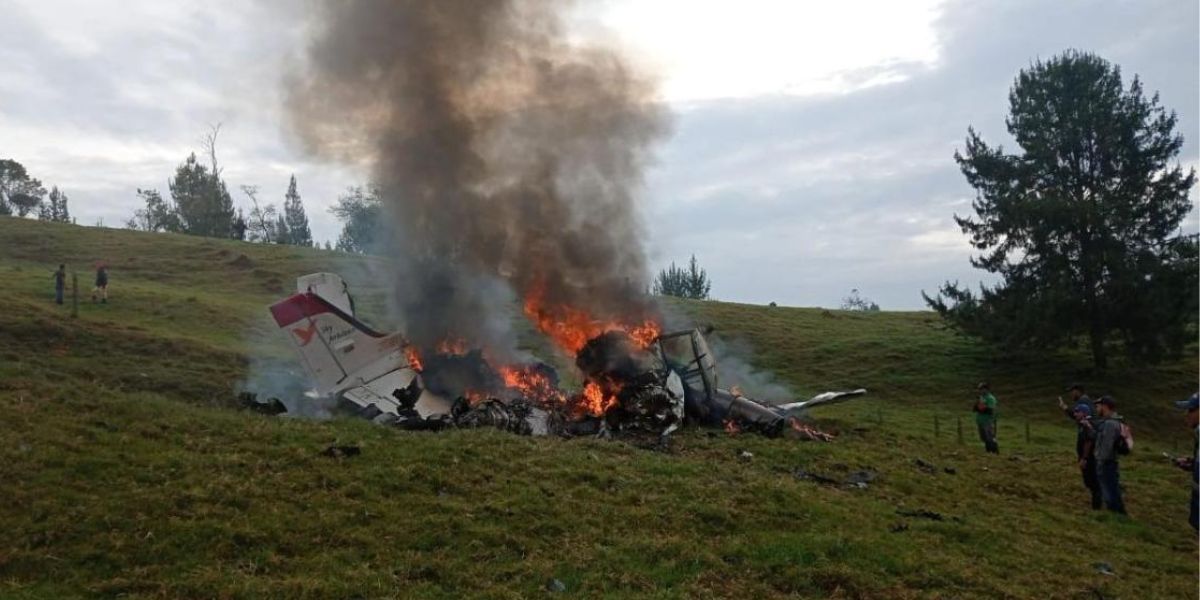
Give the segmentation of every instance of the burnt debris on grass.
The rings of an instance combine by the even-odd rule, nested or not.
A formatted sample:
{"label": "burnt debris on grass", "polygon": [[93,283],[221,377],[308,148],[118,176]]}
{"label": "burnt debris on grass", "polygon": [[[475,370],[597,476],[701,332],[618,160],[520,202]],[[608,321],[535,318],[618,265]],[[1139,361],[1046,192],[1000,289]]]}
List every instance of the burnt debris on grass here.
{"label": "burnt debris on grass", "polygon": [[586,320],[556,323],[554,339],[579,340],[568,343],[583,388],[573,391],[562,386],[556,369],[542,362],[505,362],[486,348],[472,347],[460,337],[448,337],[430,347],[421,347],[397,333],[379,334],[354,317],[354,302],[343,279],[333,273],[316,273],[298,278],[298,293],[269,307],[273,318],[295,348],[317,388],[317,395],[336,400],[343,409],[375,422],[410,430],[436,431],[451,428],[493,428],[521,435],[595,436],[658,440],[649,447],[665,447],[668,436],[686,423],[723,429],[733,436],[747,431],[768,437],[783,437],[814,441],[832,441],[835,437],[801,420],[812,406],[839,402],[866,394],[864,389],[824,393],[806,401],[772,404],[748,397],[737,388],[719,388],[715,358],[700,328],[664,333],[656,322],[622,325],[633,320],[618,320],[606,325]]}

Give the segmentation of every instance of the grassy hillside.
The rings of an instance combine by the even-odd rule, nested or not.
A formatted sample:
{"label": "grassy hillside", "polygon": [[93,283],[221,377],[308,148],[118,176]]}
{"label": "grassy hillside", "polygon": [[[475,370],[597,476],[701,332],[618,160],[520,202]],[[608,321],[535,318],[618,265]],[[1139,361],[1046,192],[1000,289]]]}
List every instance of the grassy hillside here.
{"label": "grassy hillside", "polygon": [[[326,269],[345,274],[377,322],[382,319],[384,262],[321,251],[0,219],[0,482],[0,597],[524,597],[544,594],[548,579],[565,583],[567,596],[676,597],[1195,597],[1197,544],[1186,522],[1187,474],[1170,468],[1159,452],[1184,453],[1191,437],[1165,403],[1196,389],[1197,358],[1151,369],[1116,368],[1102,380],[1089,377],[1084,359],[1071,353],[1017,362],[948,332],[924,312],[867,314],[712,303],[675,303],[673,308],[716,326],[724,342],[746,347],[750,362],[804,394],[860,384],[872,390],[870,398],[825,409],[813,416],[840,437],[829,445],[697,431],[680,432],[670,453],[640,450],[618,442],[522,438],[489,431],[407,433],[342,419],[322,422],[266,417],[237,410],[231,398],[252,361],[288,357],[262,308],[291,287],[296,275]],[[1122,467],[1131,520],[1090,512],[1073,463],[1073,431],[1052,403],[1064,383],[1077,378],[1116,394],[1138,433],[1139,445]],[[61,261],[80,271],[80,287],[90,287],[90,263],[101,258],[112,266],[109,305],[81,304],[77,320],[52,302],[51,272]],[[965,411],[979,379],[990,379],[1001,400],[1001,456],[984,455]],[[865,489],[799,479],[797,470],[839,478],[864,468],[879,474]],[[331,443],[360,445],[362,456],[338,459],[319,455]],[[965,444],[956,441],[957,418],[963,417]],[[1096,572],[1098,562],[1111,564],[1115,577]]]}

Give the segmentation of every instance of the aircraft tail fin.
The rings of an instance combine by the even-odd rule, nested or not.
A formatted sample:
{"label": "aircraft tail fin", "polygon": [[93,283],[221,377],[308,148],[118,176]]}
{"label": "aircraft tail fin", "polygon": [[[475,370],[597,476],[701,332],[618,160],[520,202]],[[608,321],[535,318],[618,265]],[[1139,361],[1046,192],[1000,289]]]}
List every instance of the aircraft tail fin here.
{"label": "aircraft tail fin", "polygon": [[318,392],[324,395],[332,395],[353,386],[364,384],[392,371],[409,366],[404,350],[405,340],[398,334],[385,335],[372,329],[332,302],[313,292],[298,293],[271,306],[270,311],[277,325],[285,334],[300,356],[304,365],[317,385]]}

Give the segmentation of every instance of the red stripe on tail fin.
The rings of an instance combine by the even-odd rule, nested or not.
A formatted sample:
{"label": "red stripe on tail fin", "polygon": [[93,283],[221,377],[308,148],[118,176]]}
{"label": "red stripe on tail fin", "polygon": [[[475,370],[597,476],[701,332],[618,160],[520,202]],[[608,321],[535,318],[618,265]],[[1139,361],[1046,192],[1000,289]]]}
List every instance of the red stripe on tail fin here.
{"label": "red stripe on tail fin", "polygon": [[292,296],[271,306],[270,310],[278,326],[282,328],[293,324],[303,319],[330,311],[328,304],[320,301],[315,295],[305,293]]}

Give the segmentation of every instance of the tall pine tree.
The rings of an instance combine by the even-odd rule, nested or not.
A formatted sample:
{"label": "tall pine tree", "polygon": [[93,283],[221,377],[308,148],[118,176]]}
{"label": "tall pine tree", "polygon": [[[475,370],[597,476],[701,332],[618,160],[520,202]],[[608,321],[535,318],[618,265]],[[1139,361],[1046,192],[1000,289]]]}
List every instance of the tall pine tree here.
{"label": "tall pine tree", "polygon": [[693,254],[687,268],[678,267],[672,262],[669,268],[660,271],[653,283],[652,292],[658,295],[665,295],[693,299],[708,299],[711,287],[711,283],[705,270],[699,267],[698,262]]}
{"label": "tall pine tree", "polygon": [[1119,68],[1092,54],[1070,51],[1020,72],[1009,94],[1010,114],[1005,124],[1022,151],[1012,155],[988,144],[971,128],[964,152],[954,155],[968,182],[977,190],[973,216],[955,220],[981,255],[971,260],[974,266],[1001,277],[995,287],[982,287],[978,295],[949,282],[927,303],[959,329],[1014,349],[1058,347],[1085,336],[1096,369],[1107,367],[1110,341],[1119,339],[1132,358],[1152,361],[1180,350],[1190,337],[1187,324],[1197,316],[1197,240],[1180,234],[1179,226],[1192,207],[1187,195],[1195,180],[1194,170],[1184,171],[1176,159],[1184,139],[1175,131],[1176,115],[1159,106],[1157,94],[1147,98],[1137,77],[1125,88]]}
{"label": "tall pine tree", "polygon": [[312,246],[313,242],[308,220],[298,191],[296,178],[294,174],[290,178],[289,186],[286,193],[283,213],[287,234],[286,243],[303,246]]}
{"label": "tall pine tree", "polygon": [[204,165],[199,163],[194,152],[177,168],[175,177],[169,181],[170,192],[179,216],[183,231],[190,234],[212,237],[229,237],[234,222],[235,212],[231,198],[225,185],[218,174],[211,171]]}
{"label": "tall pine tree", "polygon": [[45,210],[46,220],[57,222],[67,223],[71,222],[68,206],[68,198],[65,192],[60,191],[57,186],[53,186],[49,194],[45,203]]}
{"label": "tall pine tree", "polygon": [[274,232],[273,241],[278,244],[292,244],[291,235],[286,218],[283,214],[279,214],[273,228]]}

